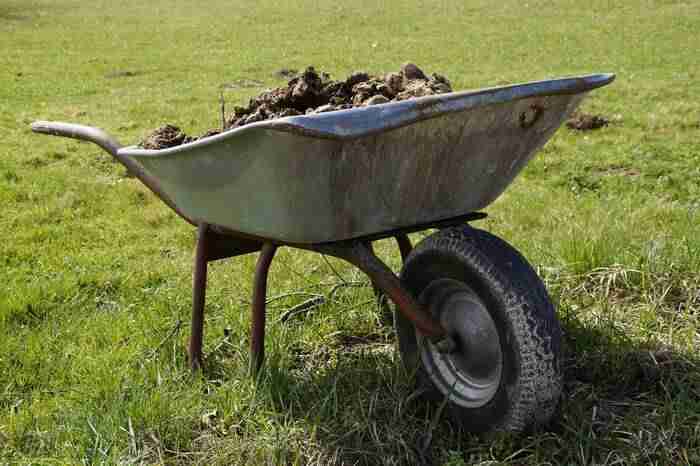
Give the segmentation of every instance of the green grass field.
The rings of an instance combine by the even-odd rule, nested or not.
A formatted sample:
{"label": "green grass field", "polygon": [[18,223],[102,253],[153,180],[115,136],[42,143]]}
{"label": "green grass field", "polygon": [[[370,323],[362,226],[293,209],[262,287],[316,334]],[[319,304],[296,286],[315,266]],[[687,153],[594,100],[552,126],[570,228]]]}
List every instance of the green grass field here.
{"label": "green grass field", "polygon": [[[700,4],[695,1],[507,1],[423,2],[417,0],[333,2],[324,0],[171,2],[155,1],[0,0],[0,233],[0,464],[344,464],[527,465],[700,464],[700,76],[697,65]],[[406,60],[448,76],[457,90],[591,72],[617,72],[616,83],[589,96],[582,109],[612,118],[611,125],[593,133],[561,129],[478,225],[515,244],[539,271],[557,305],[566,340],[566,383],[560,418],[549,432],[526,436],[499,435],[485,440],[461,432],[432,407],[415,399],[411,382],[402,371],[392,330],[381,327],[368,279],[342,262],[281,248],[270,272],[267,362],[258,384],[247,376],[247,338],[254,253],[210,266],[204,373],[191,375],[185,353],[191,298],[191,269],[195,232],[94,145],[34,135],[27,126],[35,119],[71,121],[105,128],[123,142],[133,142],[166,121],[195,134],[219,124],[218,93],[224,83],[229,106],[284,82],[274,75],[281,68],[302,69],[310,63],[340,79],[356,69],[378,72],[395,70]],[[330,303],[286,324],[277,322],[284,311],[315,294],[327,295],[341,279],[359,285],[342,289]],[[393,243],[380,243],[380,254],[398,271],[401,262]]]}

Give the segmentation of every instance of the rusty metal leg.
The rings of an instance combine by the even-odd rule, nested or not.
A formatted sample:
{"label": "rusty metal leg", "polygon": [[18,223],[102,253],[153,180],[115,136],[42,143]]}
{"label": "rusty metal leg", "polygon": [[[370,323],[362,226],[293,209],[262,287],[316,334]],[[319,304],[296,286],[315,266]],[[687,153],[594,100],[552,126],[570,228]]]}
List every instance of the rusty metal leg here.
{"label": "rusty metal leg", "polygon": [[207,269],[208,243],[208,224],[200,224],[198,227],[198,237],[195,256],[193,282],[193,306],[192,313],[191,332],[189,346],[189,357],[192,370],[195,371],[202,367],[202,349],[203,331],[204,311],[206,291]]}
{"label": "rusty metal leg", "polygon": [[[372,281],[373,292],[374,292],[376,298],[379,300],[383,297],[383,293],[381,289]],[[373,254],[375,254],[373,246],[373,243],[370,241],[365,241],[367,242],[363,242],[364,246]]]}
{"label": "rusty metal leg", "polygon": [[252,304],[251,354],[250,365],[250,371],[252,375],[256,375],[261,367],[264,359],[264,345],[266,313],[266,298],[267,278],[270,265],[276,251],[277,246],[269,242],[263,244],[256,266],[254,280],[254,286]]}
{"label": "rusty metal leg", "polygon": [[395,239],[398,244],[400,251],[403,263],[405,264],[406,260],[408,256],[411,252],[413,248],[410,240],[406,234],[402,234],[397,236],[396,234]]}
{"label": "rusty metal leg", "polygon": [[[393,312],[386,296],[379,286],[372,280],[372,286],[373,290],[379,310],[379,319],[381,324],[389,326],[393,324]],[[375,254],[372,242],[370,240],[362,243],[371,254]]]}

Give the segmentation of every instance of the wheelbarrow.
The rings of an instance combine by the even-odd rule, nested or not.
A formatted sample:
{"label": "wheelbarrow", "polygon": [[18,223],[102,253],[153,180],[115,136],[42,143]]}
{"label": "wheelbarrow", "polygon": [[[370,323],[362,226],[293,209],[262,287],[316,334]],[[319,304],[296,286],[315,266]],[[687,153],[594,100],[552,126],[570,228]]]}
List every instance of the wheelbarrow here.
{"label": "wheelbarrow", "polygon": [[[494,201],[578,105],[587,92],[613,82],[614,74],[598,74],[438,95],[360,108],[258,122],[180,146],[151,151],[134,146],[124,147],[102,130],[75,124],[38,121],[31,125],[35,132],[91,141],[110,153],[167,205],[198,230],[194,267],[192,325],[188,353],[193,370],[201,367],[207,262],[259,251],[252,297],[251,368],[257,372],[264,358],[266,284],[269,267],[278,246],[289,246],[342,258],[366,273],[375,288],[395,303],[395,323],[402,360],[428,399],[447,400],[448,412],[470,432],[531,430],[547,423],[557,408],[562,388],[561,331],[553,305],[540,278],[522,255],[505,241],[467,223],[485,217],[480,211]],[[373,253],[372,242],[394,237],[404,263],[399,277]],[[413,248],[407,234],[428,229],[438,229]]]}

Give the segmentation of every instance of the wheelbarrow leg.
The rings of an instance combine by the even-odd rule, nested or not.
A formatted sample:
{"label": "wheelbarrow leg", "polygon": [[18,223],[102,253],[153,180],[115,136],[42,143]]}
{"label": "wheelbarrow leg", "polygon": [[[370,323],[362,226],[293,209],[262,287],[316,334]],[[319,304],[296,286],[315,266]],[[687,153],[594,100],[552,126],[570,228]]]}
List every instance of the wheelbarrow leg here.
{"label": "wheelbarrow leg", "polygon": [[250,365],[250,372],[254,377],[258,373],[264,360],[264,345],[266,313],[266,300],[267,278],[270,265],[278,246],[268,242],[263,244],[256,266],[255,272],[252,305],[251,354]]}
{"label": "wheelbarrow leg", "polygon": [[406,260],[413,248],[410,240],[407,235],[403,234],[394,236],[399,248],[402,259],[402,261],[404,264]]}
{"label": "wheelbarrow leg", "polygon": [[[379,320],[381,325],[393,325],[393,312],[384,293],[378,285],[372,280],[372,286],[378,308],[379,308]],[[367,241],[362,243],[372,254],[374,254],[373,242]]]}
{"label": "wheelbarrow leg", "polygon": [[[378,303],[381,303],[382,299],[383,299],[384,295],[380,288],[376,285],[374,281],[372,281],[372,285],[374,294],[378,301]],[[363,243],[366,248],[373,254],[375,254],[373,246],[373,244],[371,241],[367,241]]]}
{"label": "wheelbarrow leg", "polygon": [[195,256],[193,282],[193,306],[192,313],[191,332],[189,346],[189,357],[191,369],[195,371],[201,368],[202,362],[202,351],[203,329],[204,311],[206,292],[208,245],[208,224],[198,224],[198,237]]}

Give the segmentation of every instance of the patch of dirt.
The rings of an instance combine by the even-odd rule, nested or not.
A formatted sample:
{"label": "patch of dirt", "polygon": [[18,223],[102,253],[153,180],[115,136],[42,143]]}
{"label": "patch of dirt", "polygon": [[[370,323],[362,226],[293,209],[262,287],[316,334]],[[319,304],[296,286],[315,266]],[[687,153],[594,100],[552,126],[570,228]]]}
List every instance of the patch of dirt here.
{"label": "patch of dirt", "polygon": [[581,131],[586,131],[598,129],[608,125],[610,121],[601,115],[596,115],[581,113],[575,113],[570,119],[566,121],[566,126],[570,129]]}
{"label": "patch of dirt", "polygon": [[[285,87],[267,90],[252,98],[246,107],[235,106],[233,113],[224,118],[224,131],[261,121],[298,115],[322,113],[364,106],[375,105],[432,95],[452,92],[452,87],[448,79],[438,73],[428,77],[419,67],[412,63],[405,63],[398,72],[393,72],[380,76],[374,76],[362,71],[356,71],[342,81],[331,80],[330,75],[323,72],[318,72],[311,65],[302,73],[292,78]],[[221,130],[213,130],[202,136],[196,137],[189,137],[177,127],[172,125],[165,125],[148,136],[140,143],[141,147],[148,149],[161,149],[175,146],[218,133]],[[280,77],[294,73],[294,70],[282,69],[275,74]]]}
{"label": "patch of dirt", "polygon": [[358,346],[366,346],[376,344],[386,344],[390,343],[386,335],[380,334],[354,335],[339,333],[341,334],[336,335],[337,345],[347,350],[349,350]]}
{"label": "patch of dirt", "polygon": [[133,77],[138,76],[144,74],[144,73],[139,71],[123,70],[118,70],[120,71],[116,71],[105,74],[105,78],[110,79],[126,77]]}
{"label": "patch of dirt", "polygon": [[43,167],[49,164],[51,162],[45,158],[44,158],[36,156],[30,158],[23,161],[22,164],[31,168],[36,169]]}
{"label": "patch of dirt", "polygon": [[167,124],[155,130],[140,143],[140,147],[147,149],[161,149],[173,147],[193,141],[195,139],[187,135],[177,126]]}
{"label": "patch of dirt", "polygon": [[17,14],[12,12],[0,10],[0,20],[13,21],[18,21],[16,22],[24,21],[32,20],[31,16],[23,14]]}
{"label": "patch of dirt", "polygon": [[605,169],[600,170],[596,173],[602,176],[614,176],[633,177],[637,177],[641,175],[640,169],[633,168],[621,166],[612,166]]}
{"label": "patch of dirt", "polygon": [[297,75],[298,71],[295,69],[282,68],[274,73],[274,77],[282,79],[289,79]]}

